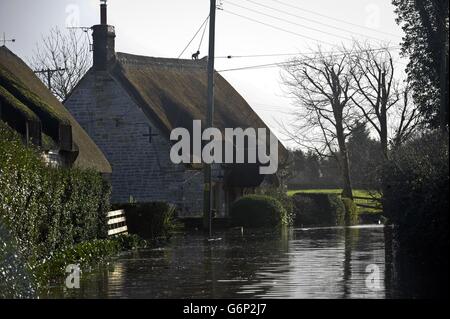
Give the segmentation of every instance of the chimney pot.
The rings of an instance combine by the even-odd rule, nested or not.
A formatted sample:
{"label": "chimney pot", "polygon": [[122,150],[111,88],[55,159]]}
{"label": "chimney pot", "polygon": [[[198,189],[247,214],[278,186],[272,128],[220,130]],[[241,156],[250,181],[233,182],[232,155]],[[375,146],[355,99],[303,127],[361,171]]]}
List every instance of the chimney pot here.
{"label": "chimney pot", "polygon": [[100,5],[101,22],[102,25],[107,25],[107,6],[106,2],[105,2]]}

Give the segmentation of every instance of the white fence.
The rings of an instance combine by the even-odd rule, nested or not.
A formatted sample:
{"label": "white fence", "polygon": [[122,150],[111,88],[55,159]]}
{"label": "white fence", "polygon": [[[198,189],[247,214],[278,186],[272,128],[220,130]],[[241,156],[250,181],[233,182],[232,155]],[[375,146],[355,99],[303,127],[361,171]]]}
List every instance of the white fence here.
{"label": "white fence", "polygon": [[123,210],[115,210],[117,211],[112,211],[107,213],[108,235],[108,236],[112,236],[120,234],[127,234],[128,231],[126,223],[125,211]]}

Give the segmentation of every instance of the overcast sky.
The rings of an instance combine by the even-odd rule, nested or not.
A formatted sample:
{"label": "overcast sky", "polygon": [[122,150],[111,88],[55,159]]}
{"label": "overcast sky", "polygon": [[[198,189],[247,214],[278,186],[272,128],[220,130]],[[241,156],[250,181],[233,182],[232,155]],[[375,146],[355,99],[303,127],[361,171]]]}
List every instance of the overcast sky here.
{"label": "overcast sky", "polygon": [[[351,38],[373,42],[388,42],[397,47],[401,40],[402,32],[395,22],[391,0],[223,0],[223,10],[217,11],[216,56],[224,56],[288,54],[313,50],[320,44],[324,50],[333,50],[333,45],[349,43]],[[209,13],[209,0],[108,0],[108,23],[116,26],[116,51],[144,55],[177,58]],[[99,0],[0,0],[0,37],[15,38],[17,42],[6,45],[27,62],[32,55],[37,42],[54,26],[64,27],[69,25],[90,26],[99,23]],[[249,70],[222,72],[223,76],[242,94],[261,117],[282,139],[275,120],[288,122],[292,101],[286,98],[280,80],[280,71],[277,67]],[[216,69],[223,70],[285,61],[289,56],[261,57],[225,59],[217,58]],[[182,57],[188,58],[198,49],[201,32]],[[201,57],[207,54],[207,31],[201,49]],[[404,68],[404,62],[397,67]]]}

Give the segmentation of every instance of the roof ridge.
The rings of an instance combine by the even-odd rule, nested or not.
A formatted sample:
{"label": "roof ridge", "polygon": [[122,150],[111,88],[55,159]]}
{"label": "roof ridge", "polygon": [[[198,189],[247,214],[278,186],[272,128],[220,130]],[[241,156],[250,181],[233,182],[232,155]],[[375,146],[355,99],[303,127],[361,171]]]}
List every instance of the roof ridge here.
{"label": "roof ridge", "polygon": [[207,64],[207,57],[197,60],[180,59],[172,58],[156,57],[137,55],[126,53],[120,52],[116,52],[117,59],[121,64],[134,65],[148,65],[168,67],[191,68],[206,68]]}

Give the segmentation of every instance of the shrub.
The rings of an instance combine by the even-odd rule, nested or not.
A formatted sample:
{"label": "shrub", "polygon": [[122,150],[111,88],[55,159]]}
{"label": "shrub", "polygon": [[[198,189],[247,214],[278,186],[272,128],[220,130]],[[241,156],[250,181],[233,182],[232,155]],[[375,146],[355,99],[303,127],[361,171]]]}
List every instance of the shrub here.
{"label": "shrub", "polygon": [[355,203],[351,199],[343,198],[337,194],[315,193],[298,193],[293,196],[294,203],[295,223],[297,225],[332,226],[356,225],[359,221],[358,209]]}
{"label": "shrub", "polygon": [[154,239],[162,237],[168,237],[171,231],[174,227],[174,218],[175,206],[162,202],[151,202],[149,203],[131,203],[114,205],[115,209],[124,209],[129,233],[136,234],[145,239]]}
{"label": "shrub", "polygon": [[81,269],[89,268],[92,264],[101,262],[110,257],[117,254],[121,251],[146,247],[148,243],[134,235],[119,235],[108,239],[95,239],[76,244],[53,253],[44,260],[37,264],[33,265],[35,275],[40,284],[45,284],[51,279],[56,279],[65,276],[65,269],[68,264],[75,264],[79,265]]}
{"label": "shrub", "polygon": [[48,167],[42,160],[38,148],[24,146],[19,135],[0,122],[0,215],[12,233],[19,247],[23,248],[25,257],[37,261],[47,256],[53,252],[83,241],[106,237],[106,214],[109,209],[110,188],[98,172],[87,170]]}
{"label": "shrub", "polygon": [[295,221],[296,225],[313,225],[318,226],[345,225],[345,206],[339,195],[335,194],[313,193],[300,193],[294,195],[295,215]]}
{"label": "shrub", "polygon": [[283,188],[278,187],[276,188],[268,188],[263,191],[263,195],[269,196],[274,198],[280,202],[283,207],[286,211],[290,225],[292,223],[294,216],[294,205],[292,197],[288,195],[287,191]]}
{"label": "shrub", "polygon": [[[422,272],[427,278],[432,274],[440,274],[438,281],[448,281],[449,238],[448,233],[449,226],[448,215],[449,169],[449,143],[448,136],[440,133],[431,133],[411,141],[391,154],[391,160],[386,163],[382,170],[383,194],[383,202],[384,212],[391,222],[397,226],[397,238],[401,254],[405,256],[412,257],[419,261],[416,265],[424,268]],[[444,273],[437,271],[445,269]],[[438,284],[444,287],[448,285]]]}
{"label": "shrub", "polygon": [[247,195],[237,200],[233,203],[230,211],[231,223],[237,226],[252,227],[258,227],[271,226],[286,225],[290,224],[290,219],[285,209],[279,201],[272,197],[264,195]]}

